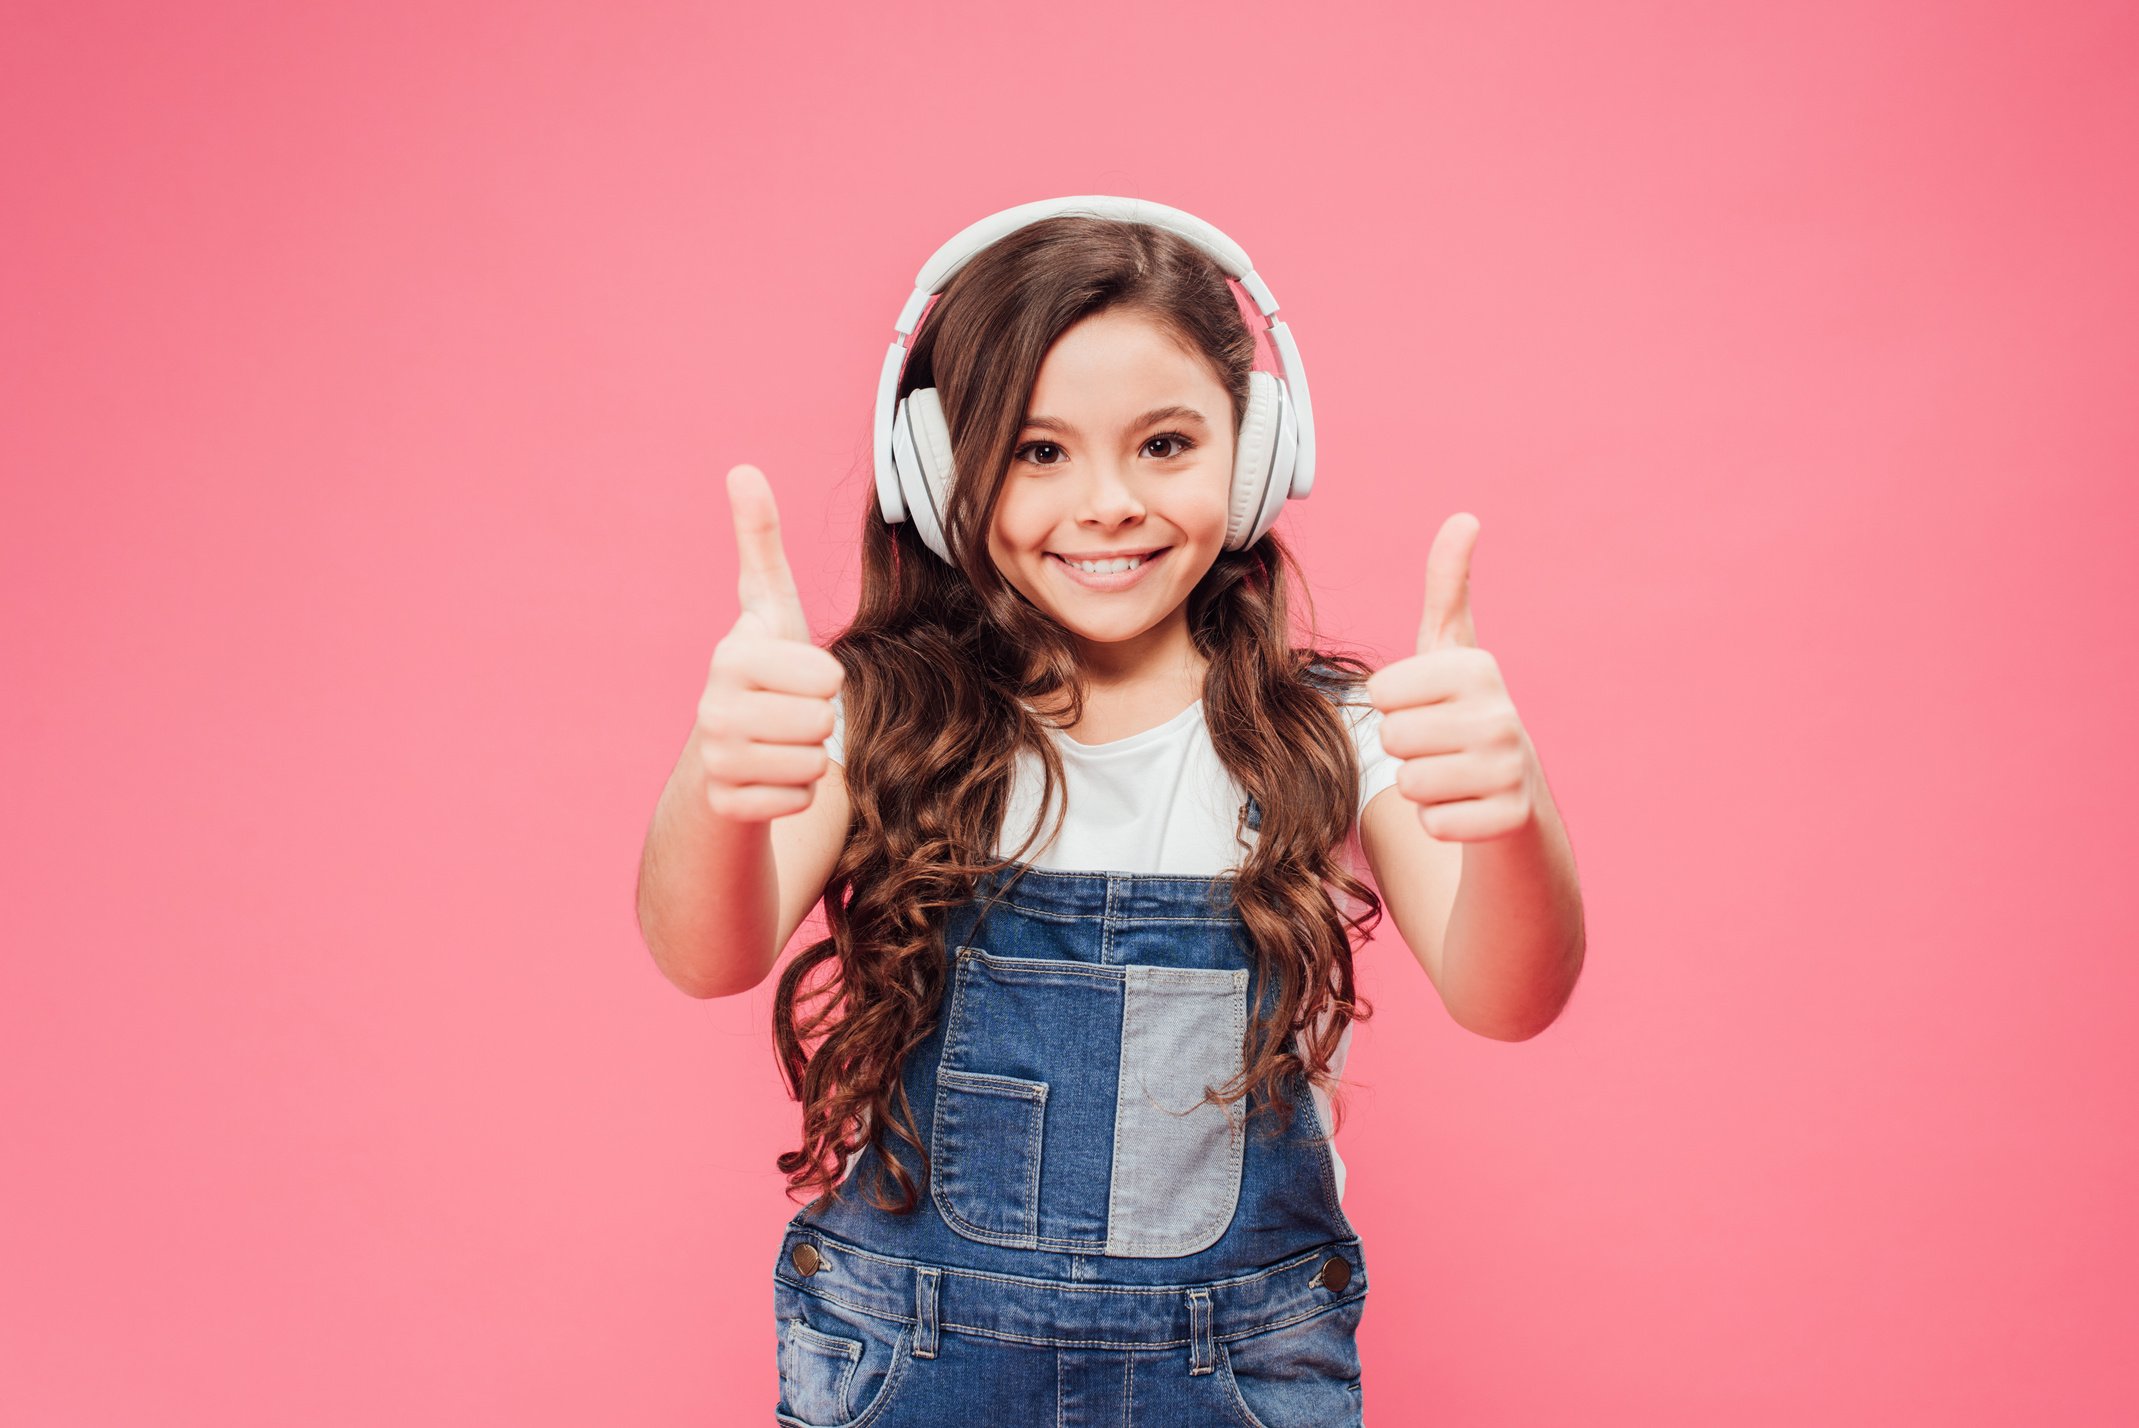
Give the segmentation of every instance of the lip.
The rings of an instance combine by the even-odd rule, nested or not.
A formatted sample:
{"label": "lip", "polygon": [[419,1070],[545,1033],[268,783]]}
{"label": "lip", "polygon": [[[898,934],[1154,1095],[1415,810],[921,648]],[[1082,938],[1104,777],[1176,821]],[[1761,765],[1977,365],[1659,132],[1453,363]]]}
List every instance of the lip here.
{"label": "lip", "polygon": [[[1084,588],[1097,591],[1112,592],[1126,590],[1138,583],[1151,568],[1162,560],[1174,547],[1168,546],[1156,550],[1133,569],[1105,574],[1093,574],[1082,571],[1057,554],[1049,551],[1048,560],[1073,582]],[[1079,558],[1090,559],[1114,558],[1085,556]]]}
{"label": "lip", "polygon": [[1132,556],[1150,556],[1170,547],[1121,548],[1111,551],[1089,552],[1046,552],[1070,560],[1104,560]]}

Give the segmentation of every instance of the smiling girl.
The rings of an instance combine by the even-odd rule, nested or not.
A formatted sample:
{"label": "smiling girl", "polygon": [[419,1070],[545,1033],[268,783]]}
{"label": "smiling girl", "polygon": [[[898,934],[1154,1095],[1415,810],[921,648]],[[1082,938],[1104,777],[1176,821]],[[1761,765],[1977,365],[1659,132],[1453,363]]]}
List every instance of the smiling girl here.
{"label": "smiling girl", "polygon": [[717,648],[697,719],[649,830],[639,895],[640,924],[662,971],[695,996],[755,988],[820,898],[830,935],[802,950],[777,980],[774,1039],[802,1116],[802,1145],[778,1163],[810,1202],[788,1222],[775,1266],[780,1424],[803,1428],[1070,1423],[1318,1428],[1362,1422],[1358,1331],[1369,1283],[1362,1240],[1343,1212],[1332,1102],[1353,1024],[1372,1013],[1354,986],[1353,955],[1388,909],[1458,1024],[1501,1040],[1531,1036],[1555,1019],[1577,980],[1584,946],[1572,858],[1530,740],[1471,624],[1467,570],[1479,523],[1453,515],[1432,545],[1418,652],[1380,670],[1294,640],[1295,562],[1270,524],[1312,482],[1312,422],[1289,333],[1272,327],[1287,380],[1253,369],[1257,340],[1228,276],[1268,315],[1276,304],[1235,244],[1199,219],[1156,204],[1088,197],[1028,205],[973,225],[930,260],[887,363],[876,482],[863,522],[860,608],[827,648],[816,647],[787,569],[771,489],[754,466],[730,471],[743,614]]}

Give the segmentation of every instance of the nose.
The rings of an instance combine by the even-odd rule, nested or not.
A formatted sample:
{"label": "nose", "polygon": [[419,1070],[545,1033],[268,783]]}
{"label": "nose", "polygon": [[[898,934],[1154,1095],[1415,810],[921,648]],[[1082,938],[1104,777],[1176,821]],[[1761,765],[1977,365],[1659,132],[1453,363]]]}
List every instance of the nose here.
{"label": "nose", "polygon": [[1080,523],[1111,528],[1145,515],[1145,505],[1132,483],[1126,478],[1121,467],[1100,461],[1092,467],[1094,473],[1082,494]]}

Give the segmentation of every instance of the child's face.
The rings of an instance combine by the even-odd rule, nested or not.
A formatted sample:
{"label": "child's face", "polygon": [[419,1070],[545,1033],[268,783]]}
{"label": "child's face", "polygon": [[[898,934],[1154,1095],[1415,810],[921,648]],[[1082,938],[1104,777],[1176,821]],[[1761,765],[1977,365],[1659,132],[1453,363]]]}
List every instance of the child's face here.
{"label": "child's face", "polygon": [[[1061,333],[1042,361],[994,516],[988,546],[998,570],[1031,601],[1084,641],[1110,644],[1185,634],[1185,600],[1221,551],[1225,533],[1235,441],[1231,400],[1207,360],[1186,350],[1145,314],[1116,308],[1088,316]],[[1064,562],[1108,552],[1148,553],[1139,567],[1122,574],[1085,575]]]}

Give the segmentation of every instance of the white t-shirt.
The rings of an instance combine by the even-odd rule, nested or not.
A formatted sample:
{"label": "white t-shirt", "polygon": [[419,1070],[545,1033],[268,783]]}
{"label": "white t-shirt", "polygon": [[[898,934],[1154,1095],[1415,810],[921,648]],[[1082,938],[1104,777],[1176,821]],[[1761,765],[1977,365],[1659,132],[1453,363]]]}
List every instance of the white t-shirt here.
{"label": "white t-shirt", "polygon": [[[1247,848],[1236,842],[1235,828],[1247,794],[1217,757],[1199,700],[1154,728],[1100,744],[1081,744],[1058,729],[1045,728],[1061,757],[1065,777],[1060,830],[1046,847],[1029,850],[1023,860],[1036,867],[1067,871],[1106,871],[1215,876],[1236,870]],[[1356,819],[1375,796],[1395,783],[1400,762],[1387,754],[1380,741],[1381,712],[1361,700],[1343,705],[1360,766],[1360,789],[1346,854],[1355,873],[1363,864]],[[1008,858],[1035,827],[1054,823],[1054,810],[1040,820],[1043,773],[1038,754],[1021,749],[995,855]],[[831,760],[843,764],[845,720],[842,700],[834,695],[835,729],[825,746]],[[1332,1076],[1341,1076],[1352,1037],[1347,1026],[1330,1061]],[[1322,1086],[1311,1089],[1324,1130],[1331,1126],[1330,1098]],[[1338,1195],[1343,1196],[1346,1167],[1332,1148]],[[1339,913],[1350,916],[1357,906],[1343,905]],[[1254,839],[1251,827],[1239,836]]]}

